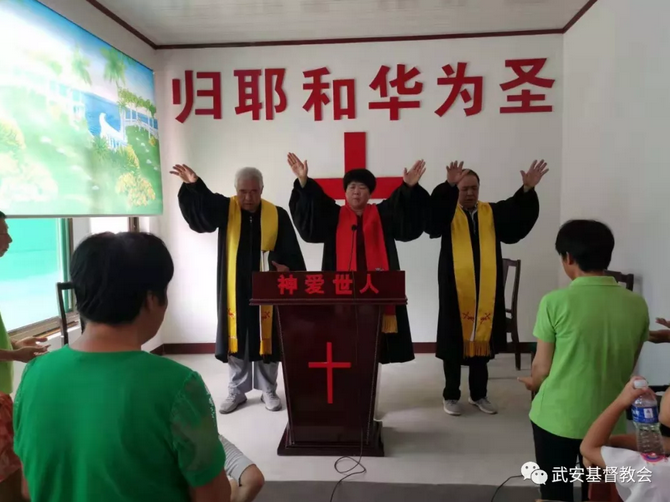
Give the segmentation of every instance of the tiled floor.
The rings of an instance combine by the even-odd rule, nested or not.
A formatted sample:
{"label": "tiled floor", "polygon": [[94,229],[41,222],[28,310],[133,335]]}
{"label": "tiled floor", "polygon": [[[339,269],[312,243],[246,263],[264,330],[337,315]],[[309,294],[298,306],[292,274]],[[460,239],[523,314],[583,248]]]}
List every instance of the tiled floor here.
{"label": "tiled floor", "polygon": [[[384,366],[378,415],[384,423],[385,458],[364,458],[367,473],[351,480],[384,483],[449,484],[469,484],[498,485],[513,475],[517,475],[522,464],[535,458],[529,419],[530,395],[516,379],[519,374],[528,374],[528,357],[524,359],[525,369],[518,373],[514,367],[513,356],[502,355],[490,364],[489,398],[501,408],[499,414],[494,416],[485,415],[467,403],[467,384],[463,389],[464,416],[456,417],[447,416],[442,409],[441,393],[443,382],[440,360],[428,355],[420,355],[412,363]],[[219,430],[258,464],[269,481],[337,481],[341,476],[332,468],[335,458],[313,457],[277,457],[276,449],[287,421],[286,412],[272,413],[265,410],[258,392],[253,392],[244,406],[231,415],[219,415]],[[218,405],[227,396],[228,367],[210,356],[173,356],[178,361],[200,372]],[[512,480],[508,485],[526,485],[531,482]],[[467,383],[467,367],[462,381]],[[280,382],[280,397],[285,398]]]}

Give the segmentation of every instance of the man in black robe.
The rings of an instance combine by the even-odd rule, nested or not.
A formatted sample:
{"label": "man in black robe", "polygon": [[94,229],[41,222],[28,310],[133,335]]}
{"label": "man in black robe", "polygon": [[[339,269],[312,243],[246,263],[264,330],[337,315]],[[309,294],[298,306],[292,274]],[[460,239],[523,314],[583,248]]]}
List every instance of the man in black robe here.
{"label": "man in black robe", "polygon": [[[254,388],[263,392],[262,400],[269,411],[281,410],[282,404],[276,393],[278,366],[281,356],[276,323],[270,307],[249,306],[252,293],[252,273],[260,270],[305,271],[305,264],[292,223],[286,211],[261,199],[263,184],[262,174],[256,168],[245,168],[237,172],[235,179],[236,197],[230,198],[211,192],[189,166],[177,165],[171,173],[181,178],[183,183],[178,195],[181,212],[191,229],[199,233],[219,231],[217,277],[218,320],[215,358],[229,363],[229,395],[220,408],[220,413],[230,413],[247,400],[246,393]],[[228,301],[234,293],[235,301]],[[262,263],[266,259],[267,263],[261,270]]]}
{"label": "man in black robe", "polygon": [[[425,171],[425,163],[419,160],[412,169],[404,171],[404,181],[389,198],[376,205],[367,204],[376,186],[376,180],[373,174],[364,168],[347,172],[343,180],[346,202],[345,206],[340,206],[331,197],[327,196],[317,182],[308,177],[308,163],[302,162],[293,154],[288,154],[288,162],[296,178],[289,204],[292,218],[300,235],[307,243],[324,243],[322,270],[329,271],[401,270],[395,241],[409,242],[421,236],[425,228],[429,202],[429,193],[417,183]],[[380,362],[385,363],[410,361],[414,359],[414,354],[406,306],[397,306],[388,317],[385,312],[382,329]]]}
{"label": "man in black robe", "polygon": [[[470,403],[486,413],[494,414],[498,411],[487,399],[488,361],[506,348],[506,321],[501,243],[514,244],[526,237],[539,217],[539,202],[535,187],[547,171],[545,161],[534,162],[527,173],[522,171],[523,186],[509,199],[493,204],[479,203],[479,177],[473,170],[463,170],[463,163],[456,162],[447,167],[447,182],[437,186],[432,193],[428,232],[432,238],[442,238],[438,272],[439,296],[439,312],[436,356],[443,360],[446,385],[443,394],[445,413],[456,416],[462,413],[459,403],[460,395],[461,365],[469,366]],[[463,278],[472,278],[472,308],[466,313],[459,303],[466,303],[467,294],[463,292],[471,285]],[[480,307],[487,301],[481,297],[481,284],[486,284],[492,312],[483,313]],[[455,230],[454,223],[458,216],[464,224],[462,233]],[[484,263],[482,255],[485,250],[481,245],[480,237],[488,242]],[[483,217],[487,223],[487,229],[479,225]],[[459,242],[454,242],[454,235],[459,235]],[[455,254],[459,263],[455,267]],[[483,277],[482,270],[489,274]],[[460,282],[457,288],[457,274]]]}

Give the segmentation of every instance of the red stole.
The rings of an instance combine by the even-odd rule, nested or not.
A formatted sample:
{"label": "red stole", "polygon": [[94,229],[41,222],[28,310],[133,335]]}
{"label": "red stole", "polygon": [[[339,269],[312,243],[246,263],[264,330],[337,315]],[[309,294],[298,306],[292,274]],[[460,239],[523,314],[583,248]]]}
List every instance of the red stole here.
{"label": "red stole", "polygon": [[[365,248],[367,271],[390,271],[382,224],[377,206],[372,204],[367,205],[362,216],[362,229],[358,227],[358,219],[354,211],[346,204],[340,208],[339,218],[336,236],[336,271],[357,271],[356,248],[356,235],[362,230]],[[387,306],[384,312],[382,327],[382,333],[397,333],[397,322],[394,306]]]}

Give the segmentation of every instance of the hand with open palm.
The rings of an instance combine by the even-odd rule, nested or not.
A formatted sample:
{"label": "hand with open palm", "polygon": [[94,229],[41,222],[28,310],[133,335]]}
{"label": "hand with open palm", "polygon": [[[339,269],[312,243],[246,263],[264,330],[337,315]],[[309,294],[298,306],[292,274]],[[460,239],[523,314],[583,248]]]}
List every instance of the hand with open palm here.
{"label": "hand with open palm", "polygon": [[534,161],[531,166],[529,170],[526,172],[522,170],[521,173],[523,182],[524,190],[528,191],[535,188],[539,183],[544,175],[550,170],[546,168],[547,164],[544,160]]}
{"label": "hand with open palm", "polygon": [[426,170],[425,165],[425,161],[419,159],[413,166],[410,170],[404,169],[403,180],[408,186],[412,187],[418,184],[421,178]]}
{"label": "hand with open palm", "polygon": [[179,177],[184,183],[191,184],[197,182],[198,178],[196,174],[191,168],[186,165],[175,165],[169,173]]}
{"label": "hand with open palm", "polygon": [[447,167],[447,181],[451,186],[455,186],[471,171],[463,168],[464,162],[455,161],[450,163]]}
{"label": "hand with open palm", "polygon": [[14,360],[26,363],[39,356],[46,354],[49,344],[43,345],[47,341],[47,337],[30,337],[13,343],[14,350],[13,355]]}
{"label": "hand with open palm", "polygon": [[301,186],[303,187],[306,185],[308,176],[308,164],[306,159],[304,163],[294,154],[290,152],[287,157],[287,161],[291,169],[300,182]]}

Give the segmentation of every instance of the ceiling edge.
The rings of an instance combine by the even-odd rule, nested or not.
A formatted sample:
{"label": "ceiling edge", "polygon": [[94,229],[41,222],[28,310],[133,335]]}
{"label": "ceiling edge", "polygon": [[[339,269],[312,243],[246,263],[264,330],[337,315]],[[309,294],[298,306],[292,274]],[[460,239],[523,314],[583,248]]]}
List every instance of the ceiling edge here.
{"label": "ceiling edge", "polygon": [[564,34],[576,24],[598,0],[589,0],[563,28],[552,29],[471,33],[442,34],[428,35],[350,38],[341,38],[310,40],[296,40],[245,42],[183,44],[168,44],[160,45],[155,43],[149,38],[133,27],[109,9],[96,0],[87,0],[87,2],[155,50],[186,49],[219,48],[257,47],[278,46],[315,45],[349,44],[358,43],[402,42],[436,40],[478,38],[549,35]]}
{"label": "ceiling edge", "polygon": [[109,9],[96,0],[87,0],[87,2],[109,18],[155,50],[158,49],[159,46],[146,36],[132,26]]}

